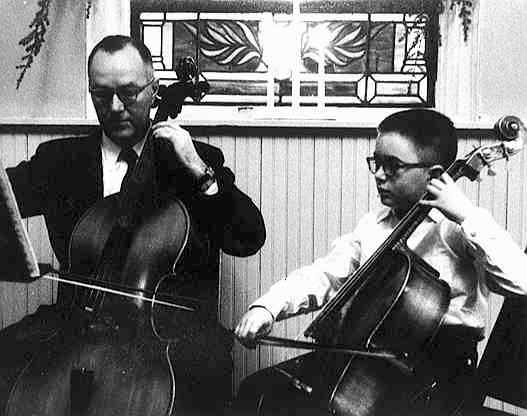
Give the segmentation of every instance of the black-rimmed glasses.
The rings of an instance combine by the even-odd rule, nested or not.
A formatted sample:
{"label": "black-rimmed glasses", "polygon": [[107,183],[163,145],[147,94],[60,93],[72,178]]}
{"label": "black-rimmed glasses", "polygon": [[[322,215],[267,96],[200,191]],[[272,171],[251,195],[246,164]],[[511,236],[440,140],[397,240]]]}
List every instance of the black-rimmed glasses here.
{"label": "black-rimmed glasses", "polygon": [[430,167],[434,164],[424,163],[407,163],[402,161],[394,156],[380,156],[374,155],[366,158],[367,163],[369,171],[374,175],[382,165],[385,175],[390,176],[394,176],[399,170],[404,169],[423,167]]}
{"label": "black-rimmed glasses", "polygon": [[115,93],[124,105],[130,105],[135,103],[139,94],[155,81],[155,78],[153,78],[147,83],[141,87],[130,86],[126,86],[114,88],[96,87],[90,87],[89,91],[93,98],[101,102],[110,103]]}

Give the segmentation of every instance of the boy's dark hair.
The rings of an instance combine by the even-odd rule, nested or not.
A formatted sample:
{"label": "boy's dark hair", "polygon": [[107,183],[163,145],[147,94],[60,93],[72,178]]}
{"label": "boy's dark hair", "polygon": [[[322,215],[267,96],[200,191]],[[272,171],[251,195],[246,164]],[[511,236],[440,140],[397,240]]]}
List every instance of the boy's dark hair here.
{"label": "boy's dark hair", "polygon": [[103,51],[111,54],[123,49],[127,46],[131,46],[137,50],[142,60],[147,66],[152,67],[152,57],[150,51],[143,42],[124,35],[108,35],[98,42],[92,50],[88,58],[88,63],[87,67],[89,72],[95,53],[99,51]]}
{"label": "boy's dark hair", "polygon": [[398,133],[407,137],[422,151],[421,156],[424,162],[435,163],[439,163],[446,169],[454,162],[457,154],[458,139],[456,131],[452,121],[446,116],[436,111],[427,109],[412,109],[395,113],[385,118],[379,125],[377,129],[380,134],[392,132]]}

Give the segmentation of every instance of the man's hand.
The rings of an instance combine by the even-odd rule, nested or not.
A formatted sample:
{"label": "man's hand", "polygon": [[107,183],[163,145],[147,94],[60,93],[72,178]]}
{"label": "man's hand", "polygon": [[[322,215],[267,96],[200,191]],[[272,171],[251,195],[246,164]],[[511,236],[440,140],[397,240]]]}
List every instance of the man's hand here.
{"label": "man's hand", "polygon": [[449,219],[460,224],[466,219],[475,208],[475,206],[454,182],[451,176],[447,173],[443,173],[441,177],[431,179],[427,187],[427,191],[435,197],[430,200],[420,200],[421,204],[437,208]]}
{"label": "man's hand", "polygon": [[268,310],[263,307],[256,306],[252,308],[243,316],[235,329],[235,334],[236,336],[242,344],[250,348],[255,348],[256,344],[255,340],[259,337],[266,335],[271,331],[274,321],[272,314]]}
{"label": "man's hand", "polygon": [[204,173],[207,166],[198,154],[192,140],[190,134],[173,120],[171,120],[158,122],[152,126],[152,134],[154,138],[158,138],[165,139],[171,142],[178,157],[183,165],[186,166],[190,173],[194,175],[195,178],[200,178]]}

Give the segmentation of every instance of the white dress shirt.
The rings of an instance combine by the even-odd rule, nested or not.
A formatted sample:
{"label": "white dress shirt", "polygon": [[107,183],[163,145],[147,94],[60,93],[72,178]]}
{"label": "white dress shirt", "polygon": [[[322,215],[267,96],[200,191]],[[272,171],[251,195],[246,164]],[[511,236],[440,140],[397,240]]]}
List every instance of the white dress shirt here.
{"label": "white dress shirt", "polygon": [[[432,210],[407,241],[408,247],[440,273],[440,278],[448,283],[451,289],[451,301],[443,323],[448,325],[463,326],[475,329],[481,338],[484,336],[489,289],[502,294],[527,294],[527,257],[504,229],[498,225],[487,210],[477,208],[472,216],[459,225],[447,219],[437,210]],[[368,259],[392,231],[397,222],[389,208],[383,207],[364,216],[353,232],[337,239],[326,256],[318,259],[312,264],[293,271],[286,278],[275,283],[270,290],[251,305],[264,307],[279,319],[301,312],[319,308],[333,297],[346,278]]]}
{"label": "white dress shirt", "polygon": [[[120,191],[121,184],[128,168],[128,164],[123,160],[117,160],[122,148],[115,143],[103,132],[102,137],[101,149],[102,155],[103,181],[103,193],[104,197],[116,193]],[[142,141],[133,146],[134,151],[140,156],[146,140],[146,136]]]}

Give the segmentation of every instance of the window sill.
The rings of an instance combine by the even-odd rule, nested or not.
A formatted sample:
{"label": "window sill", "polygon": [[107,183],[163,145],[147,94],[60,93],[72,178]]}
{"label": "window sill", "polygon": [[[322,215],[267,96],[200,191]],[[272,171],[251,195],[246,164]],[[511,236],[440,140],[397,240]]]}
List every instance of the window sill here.
{"label": "window sill", "polygon": [[[402,108],[391,108],[367,109],[359,108],[337,109],[344,110],[340,117],[319,117],[313,112],[305,112],[301,116],[266,116],[264,112],[251,112],[246,110],[240,111],[238,115],[231,112],[222,116],[216,110],[213,115],[200,107],[200,113],[196,112],[190,116],[183,111],[178,117],[179,124],[188,127],[229,127],[236,128],[240,127],[267,128],[346,129],[375,129],[381,120],[391,113],[402,110]],[[61,129],[70,130],[80,127],[82,131],[90,130],[99,125],[96,119],[78,119],[0,118],[0,129],[10,129],[19,130],[28,128],[32,130],[42,127],[46,129]],[[455,123],[458,130],[491,130],[496,120],[482,120],[476,121],[460,121]],[[211,117],[198,117],[207,114]],[[342,117],[345,112],[347,118]]]}
{"label": "window sill", "polygon": [[[350,107],[346,108],[329,108],[319,109],[315,107],[303,107],[299,109],[285,108],[275,108],[270,111],[263,107],[220,108],[211,106],[184,106],[178,120],[182,126],[231,127],[312,128],[363,129],[375,129],[384,118],[393,113],[407,109],[403,107],[369,108]],[[455,127],[460,130],[491,130],[496,120],[482,119],[477,121],[463,120],[454,120]]]}

